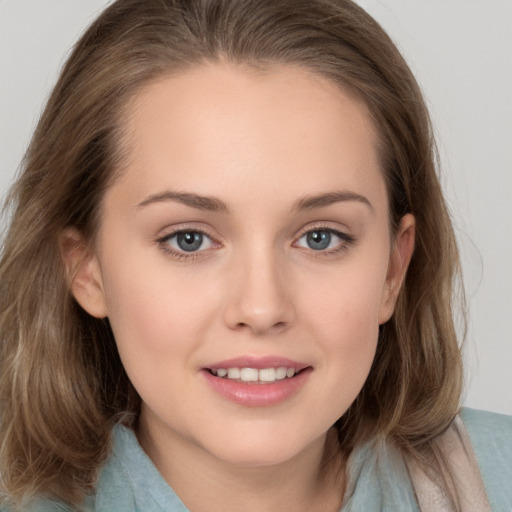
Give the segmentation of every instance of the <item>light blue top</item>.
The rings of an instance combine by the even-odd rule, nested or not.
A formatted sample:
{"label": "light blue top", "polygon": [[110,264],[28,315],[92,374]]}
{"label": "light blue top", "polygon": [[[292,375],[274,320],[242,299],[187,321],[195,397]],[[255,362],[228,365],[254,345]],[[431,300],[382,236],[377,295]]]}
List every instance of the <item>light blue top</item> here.
{"label": "light blue top", "polygon": [[[119,425],[114,431],[114,451],[101,472],[95,495],[86,500],[85,511],[98,512],[190,512],[163,478],[140,446],[133,431]],[[374,443],[367,443],[354,452],[349,460],[347,491],[341,512],[420,512],[404,460],[396,450]],[[486,490],[493,512],[512,512],[512,417],[463,408],[461,415],[469,435],[480,467]],[[47,512],[67,509],[56,504],[39,502],[30,508],[30,512]]]}

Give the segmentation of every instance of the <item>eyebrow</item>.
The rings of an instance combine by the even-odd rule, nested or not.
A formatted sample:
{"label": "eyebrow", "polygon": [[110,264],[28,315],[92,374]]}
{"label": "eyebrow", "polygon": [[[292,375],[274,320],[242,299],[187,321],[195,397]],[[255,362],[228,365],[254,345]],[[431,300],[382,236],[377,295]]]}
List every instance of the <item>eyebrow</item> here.
{"label": "eyebrow", "polygon": [[323,193],[316,195],[308,196],[301,199],[294,205],[293,210],[310,210],[329,206],[339,202],[349,202],[353,201],[361,203],[369,207],[372,212],[374,212],[373,204],[364,196],[351,191],[336,191],[334,192]]}
{"label": "eyebrow", "polygon": [[216,198],[208,196],[204,196],[192,193],[172,191],[166,191],[161,193],[151,195],[138,204],[138,207],[143,207],[152,204],[169,201],[179,202],[190,207],[202,210],[216,212],[229,213],[229,207],[222,201]]}
{"label": "eyebrow", "polygon": [[[208,211],[226,213],[231,213],[228,205],[219,199],[214,197],[201,195],[193,193],[173,191],[167,191],[160,193],[151,195],[138,204],[138,208],[157,203],[171,201],[179,202],[187,206],[198,209]],[[368,199],[364,196],[354,192],[348,191],[334,191],[305,197],[297,201],[292,208],[292,211],[298,211],[311,210],[326,207],[339,202],[349,202],[353,201],[361,203],[369,207],[369,209],[374,213],[374,208]]]}

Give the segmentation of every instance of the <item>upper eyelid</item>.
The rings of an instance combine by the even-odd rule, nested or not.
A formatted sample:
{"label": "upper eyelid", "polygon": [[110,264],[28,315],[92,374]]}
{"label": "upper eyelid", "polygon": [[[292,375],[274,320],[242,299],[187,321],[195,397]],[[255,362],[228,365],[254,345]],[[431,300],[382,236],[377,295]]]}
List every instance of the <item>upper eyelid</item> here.
{"label": "upper eyelid", "polygon": [[200,233],[202,235],[208,238],[211,242],[214,249],[219,248],[223,244],[215,237],[214,237],[207,232],[199,228],[180,228],[171,230],[166,234],[156,237],[155,243],[165,249],[165,252],[169,252],[189,258],[195,256],[196,257],[202,253],[212,249],[213,248],[208,248],[188,253],[185,251],[172,247],[169,241],[181,233],[192,232]]}
{"label": "upper eyelid", "polygon": [[199,228],[183,228],[175,228],[156,239],[156,243],[164,253],[166,253],[174,259],[180,261],[192,261],[198,258],[204,257],[206,253],[212,249],[211,247],[200,250],[188,252],[182,249],[171,246],[170,240],[182,233],[191,232],[199,233],[202,235],[207,237],[211,242],[214,248],[218,248],[221,244],[218,240],[205,231]]}
{"label": "upper eyelid", "polygon": [[160,232],[156,237],[157,241],[162,241],[170,238],[178,234],[188,232],[195,232],[199,233],[208,237],[214,241],[219,242],[219,237],[211,234],[209,230],[198,226],[178,225],[178,226],[163,228]]}
{"label": "upper eyelid", "polygon": [[[162,229],[163,234],[156,236],[156,242],[163,242],[181,233],[188,232],[196,232],[208,237],[215,243],[219,245],[223,245],[221,237],[212,234],[209,230],[199,226],[191,226],[184,223],[177,226]],[[345,240],[355,240],[354,236],[350,234],[348,229],[339,228],[329,225],[328,221],[321,221],[307,225],[299,230],[297,234],[293,238],[293,243],[295,243],[301,238],[311,231],[319,230],[332,232]]]}
{"label": "upper eyelid", "polygon": [[298,232],[299,234],[295,237],[298,239],[312,231],[318,230],[327,231],[346,237],[353,238],[352,234],[349,234],[349,230],[345,228],[346,229],[331,226],[326,222],[320,222],[318,223],[314,223],[303,228]]}
{"label": "upper eyelid", "polygon": [[315,251],[311,249],[319,258],[322,254],[326,256],[334,253],[342,249],[345,249],[357,242],[357,238],[348,232],[335,228],[323,225],[317,225],[315,226],[311,226],[301,231],[299,236],[296,237],[292,245],[301,249],[306,249],[297,245],[301,239],[309,233],[315,231],[326,231],[332,233],[340,239],[340,242],[337,249],[328,249]]}

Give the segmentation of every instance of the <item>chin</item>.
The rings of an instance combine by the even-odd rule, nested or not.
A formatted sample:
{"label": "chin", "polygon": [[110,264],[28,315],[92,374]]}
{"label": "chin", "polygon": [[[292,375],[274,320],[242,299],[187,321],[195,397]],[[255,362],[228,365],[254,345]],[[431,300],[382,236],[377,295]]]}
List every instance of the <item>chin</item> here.
{"label": "chin", "polygon": [[[231,465],[242,468],[252,468],[276,466],[291,461],[302,454],[312,449],[318,449],[323,450],[325,436],[323,434],[317,439],[313,441],[302,438],[291,439],[289,435],[276,435],[272,436],[254,433],[248,433],[235,439],[232,437],[229,442],[221,446],[217,446],[209,450],[215,457]],[[318,444],[319,448],[314,445]]]}
{"label": "chin", "polygon": [[220,458],[224,459],[224,462],[230,465],[241,468],[257,468],[277,466],[285,463],[293,459],[298,453],[291,451],[290,452],[282,451],[279,453],[262,452],[261,450],[256,452],[255,450],[251,448],[243,452],[239,451],[219,454]]}

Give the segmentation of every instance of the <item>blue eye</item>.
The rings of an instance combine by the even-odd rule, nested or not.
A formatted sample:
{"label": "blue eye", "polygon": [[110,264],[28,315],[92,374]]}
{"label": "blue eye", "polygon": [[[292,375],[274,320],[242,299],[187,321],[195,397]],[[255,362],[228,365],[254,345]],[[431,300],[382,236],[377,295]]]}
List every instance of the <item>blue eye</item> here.
{"label": "blue eye", "polygon": [[322,251],[331,250],[335,251],[344,247],[345,245],[354,241],[352,237],[343,233],[329,229],[314,229],[309,231],[300,237],[297,243],[298,246],[310,249],[316,251]]}
{"label": "blue eye", "polygon": [[333,238],[331,233],[327,231],[313,231],[306,234],[306,241],[309,247],[314,250],[325,250],[330,246],[332,238]]}
{"label": "blue eye", "polygon": [[213,240],[205,234],[199,231],[189,230],[191,231],[179,231],[164,239],[161,241],[171,246],[171,248],[177,252],[181,252],[190,253],[208,249],[213,246]]}

